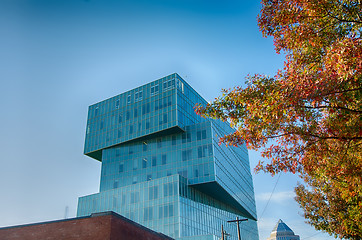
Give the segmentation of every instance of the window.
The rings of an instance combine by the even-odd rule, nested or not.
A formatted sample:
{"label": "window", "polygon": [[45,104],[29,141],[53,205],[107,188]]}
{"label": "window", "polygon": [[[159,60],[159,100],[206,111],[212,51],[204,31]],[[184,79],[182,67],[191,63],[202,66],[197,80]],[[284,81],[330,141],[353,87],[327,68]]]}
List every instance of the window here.
{"label": "window", "polygon": [[[168,213],[168,217],[170,217],[174,216],[173,211],[173,204],[169,204],[171,205],[168,205],[168,211],[169,209]],[[166,205],[165,207],[167,207]]]}
{"label": "window", "polygon": [[174,181],[173,183],[167,183],[163,185],[164,195],[164,197],[171,196],[177,194],[177,185]]}
{"label": "window", "polygon": [[163,218],[163,206],[159,206],[159,219]]}
{"label": "window", "polygon": [[116,101],[115,105],[116,109],[119,109],[120,104],[120,100],[119,99],[117,100]]}
{"label": "window", "polygon": [[122,162],[119,166],[119,173],[122,173],[124,170],[124,165]]}
{"label": "window", "polygon": [[138,166],[138,160],[136,159],[134,159],[133,164],[133,170],[137,170]]}
{"label": "window", "polygon": [[156,112],[159,108],[159,100],[155,100],[155,110]]}
{"label": "window", "polygon": [[166,81],[163,83],[163,91],[165,91],[174,87],[175,85],[175,80],[173,79]]}
{"label": "window", "polygon": [[104,122],[102,120],[100,123],[100,129],[103,129],[104,125]]}
{"label": "window", "polygon": [[130,112],[128,110],[126,113],[126,120],[129,120],[130,118]]}
{"label": "window", "polygon": [[159,110],[171,105],[171,96],[170,96],[160,99],[155,100],[155,110]]}
{"label": "window", "polygon": [[176,136],[172,136],[172,144],[173,146],[176,145]]}
{"label": "window", "polygon": [[168,122],[167,117],[167,113],[164,113],[163,116],[163,123],[167,123]]}
{"label": "window", "polygon": [[133,125],[130,125],[129,128],[129,134],[133,134]]}
{"label": "window", "polygon": [[146,123],[146,129],[149,129],[150,127],[150,122],[148,120]]}
{"label": "window", "polygon": [[144,210],[144,221],[148,221],[153,219],[153,207],[146,207]]}
{"label": "window", "polygon": [[206,157],[205,156],[205,150],[204,146],[199,146],[198,149],[198,158]]}
{"label": "window", "polygon": [[143,151],[147,151],[148,147],[148,146],[147,142],[143,142]]}
{"label": "window", "polygon": [[182,171],[178,171],[178,174],[186,178],[187,178],[187,170],[180,170]]}
{"label": "window", "polygon": [[195,178],[199,177],[199,173],[198,169],[194,169],[194,177],[197,177]]}
{"label": "window", "polygon": [[146,178],[147,182],[148,181],[152,180],[152,174],[148,174]]}
{"label": "window", "polygon": [[118,119],[118,123],[121,123],[122,121],[122,114],[119,114]]}
{"label": "window", "polygon": [[135,102],[140,101],[143,99],[143,91],[141,90],[135,93]]}
{"label": "window", "polygon": [[131,95],[128,95],[127,98],[127,103],[130,104],[131,102]]}
{"label": "window", "polygon": [[114,188],[118,188],[118,180],[115,180],[113,184],[113,188],[116,189]]}
{"label": "window", "polygon": [[122,131],[120,130],[118,130],[117,136],[119,139],[122,135]]}
{"label": "window", "polygon": [[158,186],[152,186],[154,187],[149,187],[149,196],[148,200],[153,200],[158,198]]}
{"label": "window", "polygon": [[143,104],[142,107],[142,113],[143,115],[149,113],[150,111],[150,103],[145,103],[147,104]]}
{"label": "window", "polygon": [[151,87],[151,96],[158,94],[159,89],[159,85],[158,84],[156,85]]}
{"label": "window", "polygon": [[159,218],[163,218],[170,217],[174,216],[173,205],[174,204],[166,204],[168,205],[160,206],[159,207]]}
{"label": "window", "polygon": [[163,99],[162,103],[163,101],[162,108],[167,107],[167,97],[163,98]]}
{"label": "window", "polygon": [[147,168],[147,158],[143,158],[142,161],[142,168]]}
{"label": "window", "polygon": [[162,165],[165,165],[167,161],[167,156],[168,155],[164,154],[162,156]]}
{"label": "window", "polygon": [[133,154],[133,146],[129,146],[129,154]]}
{"label": "window", "polygon": [[191,159],[192,154],[192,150],[191,149],[187,149],[189,150],[182,151],[182,161],[186,161]]}
{"label": "window", "polygon": [[206,138],[206,130],[201,130],[203,131],[197,131],[197,140],[207,139]]}
{"label": "window", "polygon": [[95,116],[97,116],[99,111],[99,107],[96,107],[95,110]]}
{"label": "window", "polygon": [[204,164],[204,176],[209,176],[209,169],[207,164]]}
{"label": "window", "polygon": [[129,202],[134,203],[138,203],[139,201],[139,192],[131,192],[131,201]]}
{"label": "window", "polygon": [[161,148],[162,146],[162,140],[163,139],[159,138],[157,140],[157,148]]}
{"label": "window", "polygon": [[182,93],[184,93],[184,83],[179,80],[177,80],[177,86],[179,90],[181,90]]}
{"label": "window", "polygon": [[134,117],[135,119],[138,115],[138,112],[136,107],[134,110]]}
{"label": "window", "polygon": [[136,184],[137,182],[137,176],[133,176],[132,180],[132,184]]}
{"label": "window", "polygon": [[157,160],[156,156],[152,156],[152,166],[157,166]]}
{"label": "window", "polygon": [[202,135],[202,139],[206,139],[206,130],[202,130],[201,137]]}
{"label": "window", "polygon": [[208,150],[209,156],[212,156],[213,154],[213,148],[212,144],[209,144],[208,146]]}
{"label": "window", "polygon": [[183,133],[182,136],[182,143],[191,142],[191,133]]}

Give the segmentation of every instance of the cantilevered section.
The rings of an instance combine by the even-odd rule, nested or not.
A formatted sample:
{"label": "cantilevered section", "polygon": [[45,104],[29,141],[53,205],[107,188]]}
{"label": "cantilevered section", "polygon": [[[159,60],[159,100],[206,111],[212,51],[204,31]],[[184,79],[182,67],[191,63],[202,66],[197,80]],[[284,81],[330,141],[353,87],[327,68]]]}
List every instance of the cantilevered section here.
{"label": "cantilevered section", "polygon": [[155,136],[168,134],[171,132],[181,132],[185,126],[206,120],[193,113],[193,108],[196,103],[206,104],[206,101],[199,96],[178,74],[175,73],[139,87],[92,105],[89,107],[85,141],[84,154],[85,154],[102,162],[102,154],[101,150],[120,144],[146,137],[151,138]]}
{"label": "cantilevered section", "polygon": [[213,182],[203,183],[201,184],[189,185],[200,191],[214,198],[231,206],[237,210],[238,210],[236,213],[245,217],[256,221],[256,216],[253,216],[249,211],[230,195],[230,193],[228,192],[223,188],[215,181]]}

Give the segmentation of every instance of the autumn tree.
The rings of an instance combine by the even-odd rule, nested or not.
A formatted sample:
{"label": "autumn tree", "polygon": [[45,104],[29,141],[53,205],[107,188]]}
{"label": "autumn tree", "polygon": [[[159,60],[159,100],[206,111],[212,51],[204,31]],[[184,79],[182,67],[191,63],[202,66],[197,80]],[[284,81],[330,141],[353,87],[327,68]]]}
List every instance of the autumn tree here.
{"label": "autumn tree", "polygon": [[362,82],[362,1],[332,0],[262,0],[262,9],[257,21],[264,36],[271,36],[274,40],[276,52],[285,54],[284,68],[279,70],[273,78],[261,75],[248,76],[246,86],[223,91],[222,95],[206,106],[198,106],[197,111],[204,116],[222,119],[231,123],[237,129],[234,133],[225,136],[219,140],[230,145],[239,145],[245,143],[249,149],[261,149],[262,155],[267,161],[260,161],[255,170],[275,174],[281,171],[287,171],[299,174],[304,180],[305,184],[296,186],[296,200],[304,211],[304,215],[308,222],[315,227],[337,237],[349,239],[362,239]]}

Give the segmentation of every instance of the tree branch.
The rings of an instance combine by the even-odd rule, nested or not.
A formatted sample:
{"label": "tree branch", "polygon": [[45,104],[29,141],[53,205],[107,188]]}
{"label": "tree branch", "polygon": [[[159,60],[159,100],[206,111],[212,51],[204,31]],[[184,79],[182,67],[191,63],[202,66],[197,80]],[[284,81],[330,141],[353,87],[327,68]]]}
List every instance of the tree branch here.
{"label": "tree branch", "polygon": [[318,96],[324,97],[327,96],[334,94],[338,94],[350,92],[355,91],[362,91],[362,88],[357,88],[355,89],[349,89],[337,92],[332,92],[325,94],[319,94]]}
{"label": "tree branch", "polygon": [[312,109],[339,109],[348,111],[361,114],[362,112],[361,110],[357,110],[351,109],[344,107],[338,106],[332,107],[334,106],[318,106],[314,107],[306,106],[299,106],[301,105],[297,106],[301,108]]}

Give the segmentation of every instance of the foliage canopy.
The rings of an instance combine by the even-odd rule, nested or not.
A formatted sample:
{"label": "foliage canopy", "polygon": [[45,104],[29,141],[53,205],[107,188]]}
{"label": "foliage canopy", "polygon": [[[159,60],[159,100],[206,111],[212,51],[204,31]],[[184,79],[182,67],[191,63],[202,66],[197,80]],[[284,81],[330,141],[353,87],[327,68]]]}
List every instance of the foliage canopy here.
{"label": "foliage canopy", "polygon": [[[259,27],[264,36],[273,36],[276,53],[283,52],[286,56],[284,67],[273,77],[258,75],[248,76],[245,88],[239,87],[229,90],[223,90],[223,95],[204,107],[198,105],[197,112],[207,117],[218,118],[231,123],[236,129],[234,133],[224,136],[220,141],[230,145],[239,145],[244,143],[251,149],[262,149],[262,156],[270,160],[266,162],[260,161],[256,169],[275,174],[281,171],[287,171],[300,174],[306,185],[298,185],[296,189],[296,200],[304,211],[304,215],[315,228],[341,238],[362,239],[362,78],[362,0],[263,0],[261,12],[258,18]],[[268,144],[272,139],[274,144]]]}

